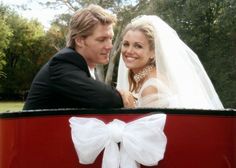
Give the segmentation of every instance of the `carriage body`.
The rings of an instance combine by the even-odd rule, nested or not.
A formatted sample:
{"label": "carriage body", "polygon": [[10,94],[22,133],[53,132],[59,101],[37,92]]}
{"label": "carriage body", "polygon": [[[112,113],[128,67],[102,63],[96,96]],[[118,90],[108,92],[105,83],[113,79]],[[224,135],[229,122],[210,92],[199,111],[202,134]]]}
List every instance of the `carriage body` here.
{"label": "carriage body", "polygon": [[167,145],[163,160],[160,161],[157,166],[152,167],[165,168],[232,168],[236,167],[236,114],[235,110],[214,111],[204,110],[168,109],[153,109],[127,110],[123,109],[109,110],[63,109],[61,110],[49,110],[27,111],[0,114],[0,168],[50,168],[54,167],[61,168],[96,168],[101,167],[102,152],[98,157],[93,164],[87,165],[80,164],[71,137],[71,131],[69,123],[69,119],[74,116],[81,117],[90,117],[97,118],[107,123],[114,119],[118,119],[127,122],[155,113],[166,113],[167,117],[164,131],[167,137]]}

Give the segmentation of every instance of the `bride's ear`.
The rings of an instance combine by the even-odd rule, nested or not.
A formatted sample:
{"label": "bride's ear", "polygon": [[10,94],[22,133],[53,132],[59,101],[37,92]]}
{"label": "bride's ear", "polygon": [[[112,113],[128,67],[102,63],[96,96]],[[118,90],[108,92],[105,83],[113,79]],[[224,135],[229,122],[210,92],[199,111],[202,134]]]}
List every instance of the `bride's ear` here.
{"label": "bride's ear", "polygon": [[155,53],[152,53],[152,54],[149,59],[151,62],[151,60],[155,60]]}
{"label": "bride's ear", "polygon": [[155,65],[155,64],[156,60],[155,62],[156,57],[155,59],[155,54],[153,52],[152,54],[149,58],[149,64],[151,65]]}
{"label": "bride's ear", "polygon": [[151,60],[153,60],[154,59],[154,55],[149,58]]}
{"label": "bride's ear", "polygon": [[151,54],[151,55],[149,59],[153,59],[152,60],[154,59],[155,61],[155,53],[152,49]]}

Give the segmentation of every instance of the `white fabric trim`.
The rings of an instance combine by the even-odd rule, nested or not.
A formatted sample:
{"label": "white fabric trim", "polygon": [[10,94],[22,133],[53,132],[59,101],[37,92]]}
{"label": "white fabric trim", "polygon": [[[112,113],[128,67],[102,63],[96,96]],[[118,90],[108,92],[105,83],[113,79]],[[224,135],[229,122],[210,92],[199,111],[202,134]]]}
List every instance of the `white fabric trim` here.
{"label": "white fabric trim", "polygon": [[90,74],[93,79],[96,79],[95,73],[95,69],[93,68],[88,67]]}

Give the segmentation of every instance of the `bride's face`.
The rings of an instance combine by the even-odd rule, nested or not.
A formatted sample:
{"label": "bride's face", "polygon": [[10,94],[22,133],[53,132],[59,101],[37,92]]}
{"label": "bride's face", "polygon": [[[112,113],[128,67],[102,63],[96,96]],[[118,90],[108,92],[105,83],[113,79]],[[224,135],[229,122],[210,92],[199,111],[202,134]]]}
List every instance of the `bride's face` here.
{"label": "bride's face", "polygon": [[138,30],[130,30],[123,36],[122,48],[121,50],[123,59],[127,67],[127,68],[131,69],[134,73],[136,73],[143,69],[148,63],[151,57],[152,59],[154,55],[154,53],[151,49],[150,51],[150,46],[148,40],[142,32]]}

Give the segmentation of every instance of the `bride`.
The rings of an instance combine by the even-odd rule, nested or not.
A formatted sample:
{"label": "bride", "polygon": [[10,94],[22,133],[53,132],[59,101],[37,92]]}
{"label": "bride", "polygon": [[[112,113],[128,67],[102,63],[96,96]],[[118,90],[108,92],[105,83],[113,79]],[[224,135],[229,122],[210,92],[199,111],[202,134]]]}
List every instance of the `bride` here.
{"label": "bride", "polygon": [[223,109],[223,106],[209,78],[196,54],[180,39],[174,29],[158,17],[153,15],[144,15],[133,19],[126,27],[123,32],[122,48],[121,50],[122,56],[119,63],[117,86],[118,89],[123,89],[130,90],[137,99],[136,107],[149,107],[172,108],[217,109]]}

